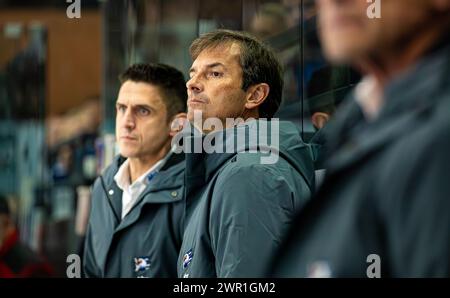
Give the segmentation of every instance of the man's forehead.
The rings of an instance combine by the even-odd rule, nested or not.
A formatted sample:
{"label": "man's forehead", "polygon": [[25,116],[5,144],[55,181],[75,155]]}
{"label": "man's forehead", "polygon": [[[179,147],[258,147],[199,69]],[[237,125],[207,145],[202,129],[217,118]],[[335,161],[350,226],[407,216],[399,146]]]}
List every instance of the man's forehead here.
{"label": "man's forehead", "polygon": [[209,64],[218,62],[223,64],[227,64],[235,61],[239,62],[240,52],[241,52],[240,45],[235,42],[225,42],[220,44],[214,45],[203,50],[202,50],[194,61],[192,65],[194,67],[199,64]]}
{"label": "man's forehead", "polygon": [[140,82],[126,81],[121,87],[117,99],[117,103],[138,105],[142,105],[146,104],[149,105],[158,105],[162,104],[162,98],[164,95],[160,87],[149,83],[144,82]]}

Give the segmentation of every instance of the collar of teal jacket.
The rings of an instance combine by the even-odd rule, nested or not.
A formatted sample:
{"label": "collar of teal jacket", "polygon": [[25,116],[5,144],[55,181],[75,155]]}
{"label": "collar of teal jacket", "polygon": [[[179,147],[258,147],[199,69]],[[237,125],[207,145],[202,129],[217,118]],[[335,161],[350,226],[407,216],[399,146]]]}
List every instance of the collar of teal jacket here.
{"label": "collar of teal jacket", "polygon": [[[140,195],[129,213],[123,220],[121,219],[122,205],[122,192],[114,180],[114,176],[117,172],[120,166],[126,159],[118,155],[114,161],[104,172],[100,179],[104,193],[110,206],[115,218],[114,231],[117,232],[128,227],[138,220],[142,208],[145,204],[150,203],[156,204],[173,203],[184,199],[184,169],[185,165],[184,160],[184,154],[172,154],[160,171],[151,181]],[[157,195],[148,195],[151,193],[157,193]]]}
{"label": "collar of teal jacket", "polygon": [[[214,174],[237,154],[244,152],[251,152],[259,154],[263,157],[269,158],[270,154],[284,159],[302,175],[312,191],[314,183],[314,168],[310,146],[303,141],[297,128],[292,122],[282,121],[251,120],[242,124],[227,129],[214,132],[204,135],[197,131],[184,138],[184,142],[183,147],[186,153],[186,185],[194,189],[202,186],[208,183]],[[205,145],[210,145],[216,150],[205,150]],[[199,153],[194,147],[201,148]]]}
{"label": "collar of teal jacket", "polygon": [[[145,197],[150,192],[169,190],[181,187],[183,184],[183,173],[185,164],[184,162],[184,154],[172,154],[165,164],[160,170],[157,175],[155,175],[142,193],[140,197]],[[112,189],[114,193],[119,192],[121,193],[114,180],[114,176],[123,162],[125,161],[125,158],[119,155],[115,158],[113,162],[104,172],[101,178],[104,184],[105,191]],[[156,196],[147,198],[153,203],[162,203],[174,201],[175,198]]]}

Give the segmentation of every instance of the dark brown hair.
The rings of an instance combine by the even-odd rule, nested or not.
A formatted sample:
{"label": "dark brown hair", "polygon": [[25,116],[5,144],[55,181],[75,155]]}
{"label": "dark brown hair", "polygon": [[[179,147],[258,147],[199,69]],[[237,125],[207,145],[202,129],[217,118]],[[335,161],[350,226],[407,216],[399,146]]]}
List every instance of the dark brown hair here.
{"label": "dark brown hair", "polygon": [[163,98],[167,111],[167,119],[169,122],[171,118],[178,113],[185,112],[187,103],[187,93],[184,76],[179,70],[171,66],[159,63],[152,63],[146,64],[143,63],[139,64],[135,64],[129,67],[119,78],[122,84],[126,81],[129,80],[136,82],[143,82],[158,86],[165,96]]}

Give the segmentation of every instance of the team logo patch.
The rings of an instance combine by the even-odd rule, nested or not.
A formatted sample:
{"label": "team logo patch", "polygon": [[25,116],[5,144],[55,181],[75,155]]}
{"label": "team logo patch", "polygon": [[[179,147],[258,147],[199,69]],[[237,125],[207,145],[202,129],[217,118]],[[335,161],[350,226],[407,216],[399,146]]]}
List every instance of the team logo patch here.
{"label": "team logo patch", "polygon": [[159,173],[157,172],[152,172],[148,175],[147,176],[147,181],[149,182]]}
{"label": "team logo patch", "polygon": [[193,253],[191,248],[188,252],[187,251],[183,258],[183,268],[187,268],[188,264],[189,265],[193,258]]}
{"label": "team logo patch", "polygon": [[136,257],[134,258],[135,272],[142,272],[148,270],[150,267],[150,261],[149,257]]}

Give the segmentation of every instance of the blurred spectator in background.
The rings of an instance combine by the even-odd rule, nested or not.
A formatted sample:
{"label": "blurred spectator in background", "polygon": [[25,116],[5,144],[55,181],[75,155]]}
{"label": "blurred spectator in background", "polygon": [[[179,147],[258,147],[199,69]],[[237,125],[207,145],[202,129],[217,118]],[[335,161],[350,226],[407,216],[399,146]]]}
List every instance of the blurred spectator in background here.
{"label": "blurred spectator in background", "polygon": [[277,57],[283,68],[283,78],[284,82],[282,102],[280,108],[274,116],[283,120],[288,120],[294,122],[299,128],[304,126],[302,124],[303,99],[306,94],[305,89],[311,78],[313,72],[325,64],[321,56],[318,40],[316,34],[316,28],[315,21],[316,11],[312,1],[303,1],[303,10],[300,1],[296,0],[287,0],[280,3],[266,3],[260,6],[253,17],[250,23],[249,31],[269,45],[275,50]]}
{"label": "blurred spectator in background", "polygon": [[71,140],[83,134],[96,133],[103,119],[100,104],[99,96],[93,96],[86,99],[86,101],[81,105],[72,109],[63,115],[59,116],[53,116],[46,119],[46,129],[47,131],[46,138],[47,145],[51,148],[66,141]]}
{"label": "blurred spectator in background", "polygon": [[[301,84],[299,73],[300,66],[298,57],[300,53],[297,30],[289,30],[289,17],[288,12],[284,6],[279,3],[266,3],[260,7],[251,20],[249,31],[251,33],[272,47],[282,67],[283,83],[283,88],[281,108],[289,102],[299,106],[299,87]],[[296,109],[288,108],[289,111],[281,111],[281,118],[284,120],[289,120],[296,122],[300,108]],[[295,110],[292,116],[293,109]],[[288,39],[290,41],[285,43]],[[295,9],[298,10],[297,6]],[[280,114],[279,110],[277,113]]]}
{"label": "blurred spectator in background", "polygon": [[[348,67],[337,67],[327,66],[314,72],[307,88],[307,102],[313,126],[316,131],[313,137],[310,141],[313,151],[316,170],[323,169],[323,157],[326,145],[326,137],[324,132],[326,124],[352,88],[359,80],[360,76]],[[316,179],[316,183],[318,183],[320,179]]]}
{"label": "blurred spectator in background", "polygon": [[19,235],[13,220],[7,199],[2,195],[0,195],[0,278],[16,278],[39,277],[51,277],[53,270],[48,264],[29,248],[20,242]]}
{"label": "blurred spectator in background", "polygon": [[303,14],[303,18],[306,20],[313,18],[316,14],[316,8],[313,0],[283,0],[281,1],[287,12],[288,16],[288,26],[291,27],[300,24],[302,12]]}
{"label": "blurred spectator in background", "polygon": [[43,116],[43,104],[45,92],[44,87],[46,67],[45,65],[46,39],[46,34],[44,28],[40,25],[36,23],[30,27],[30,31],[24,30],[24,36],[21,40],[21,49],[17,54],[7,65],[5,70],[6,76],[6,88],[8,101],[11,107],[13,119],[38,119]]}
{"label": "blurred spectator in background", "polygon": [[259,38],[263,40],[285,31],[288,27],[287,18],[287,14],[285,8],[281,5],[277,3],[268,3],[261,6],[254,16],[251,22],[250,32]]}

